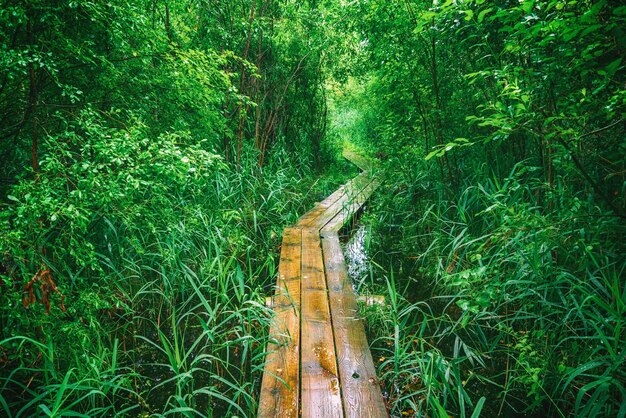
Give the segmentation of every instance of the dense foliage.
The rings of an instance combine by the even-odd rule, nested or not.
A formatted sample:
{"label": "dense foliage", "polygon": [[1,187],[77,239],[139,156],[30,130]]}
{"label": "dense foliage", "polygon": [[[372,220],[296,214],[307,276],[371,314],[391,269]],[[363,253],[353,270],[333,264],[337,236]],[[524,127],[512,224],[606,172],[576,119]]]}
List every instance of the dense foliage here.
{"label": "dense foliage", "polygon": [[467,416],[482,409],[483,415],[592,416],[624,416],[626,412],[625,316],[626,310],[624,223],[626,213],[625,152],[626,79],[624,69],[626,8],[607,1],[384,1],[372,0],[355,3],[345,27],[363,38],[358,51],[365,67],[338,99],[362,141],[385,162],[388,183],[371,215],[377,261],[388,279],[382,287],[374,280],[369,291],[390,293],[391,304],[370,324],[381,361],[381,374],[395,413],[443,416]]}
{"label": "dense foliage", "polygon": [[351,140],[378,157],[385,182],[364,222],[372,231],[370,242],[375,255],[370,274],[357,281],[358,291],[386,294],[385,306],[368,307],[368,326],[381,382],[392,416],[626,416],[626,307],[624,227],[626,212],[626,62],[626,7],[607,0],[358,0],[352,1],[240,0],[140,1],[4,0],[0,9],[0,391],[0,415],[12,417],[51,416],[254,416],[270,315],[263,298],[272,292],[282,228],[296,221],[310,203],[332,190],[333,175],[319,176],[340,141]]}
{"label": "dense foliage", "polygon": [[333,148],[322,144],[326,106],[321,64],[322,46],[309,47],[311,37],[321,38],[313,18],[316,5],[292,1],[248,0],[239,2],[187,1],[7,1],[0,7],[0,159],[0,416],[101,416],[154,414],[249,415],[254,412],[269,316],[263,297],[271,291],[282,227],[294,222],[307,204],[332,189],[320,181],[311,191],[312,179]]}

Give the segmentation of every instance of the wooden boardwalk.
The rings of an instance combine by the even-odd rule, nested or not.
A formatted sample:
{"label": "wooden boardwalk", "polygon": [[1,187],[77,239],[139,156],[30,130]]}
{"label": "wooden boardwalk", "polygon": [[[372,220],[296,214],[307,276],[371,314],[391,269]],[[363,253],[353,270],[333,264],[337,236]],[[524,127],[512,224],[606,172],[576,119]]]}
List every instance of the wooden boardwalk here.
{"label": "wooden boardwalk", "polygon": [[299,417],[324,418],[359,417],[389,417],[381,393],[363,325],[357,315],[357,303],[340,245],[338,231],[359,209],[380,183],[371,175],[369,164],[355,154],[344,153],[345,157],[361,168],[363,172],[333,193],[307,213],[294,226],[284,230],[276,291],[272,301],[275,314],[270,330],[270,340],[262,382],[258,417]]}

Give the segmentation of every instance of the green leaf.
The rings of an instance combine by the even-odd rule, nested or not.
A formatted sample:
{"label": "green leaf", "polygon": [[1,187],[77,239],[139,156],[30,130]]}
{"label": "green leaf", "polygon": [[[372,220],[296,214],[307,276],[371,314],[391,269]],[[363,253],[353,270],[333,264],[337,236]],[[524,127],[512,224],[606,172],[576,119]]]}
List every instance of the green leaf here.
{"label": "green leaf", "polygon": [[456,303],[457,306],[464,311],[465,311],[471,308],[472,305],[471,304],[468,300],[465,300],[461,299],[463,300],[458,300]]}
{"label": "green leaf", "polygon": [[436,397],[434,396],[430,398],[430,402],[434,404],[434,408],[432,409],[436,410],[439,417],[447,417],[449,416],[447,412]]}
{"label": "green leaf", "polygon": [[477,18],[477,19],[480,24],[484,20],[485,16],[493,10],[493,8],[488,8],[480,12]]}
{"label": "green leaf", "polygon": [[466,15],[465,19],[466,21],[470,21],[473,17],[474,16],[474,12],[473,11],[468,9],[469,10],[465,10],[464,12]]}
{"label": "green leaf", "polygon": [[7,198],[12,201],[19,202],[18,198],[16,198],[16,197],[12,195],[8,195]]}
{"label": "green leaf", "polygon": [[568,29],[563,33],[563,40],[567,42],[571,40],[577,36],[580,33],[581,29],[579,26],[578,28],[574,28]]}
{"label": "green leaf", "polygon": [[435,156],[439,154],[440,150],[438,149],[436,149],[432,151],[425,157],[425,161],[427,161],[431,159]]}
{"label": "green leaf", "polygon": [[595,360],[590,362],[589,362],[579,366],[570,373],[564,385],[562,385],[562,393],[564,393],[571,383],[580,375],[586,372],[602,365],[602,361]]}
{"label": "green leaf", "polygon": [[619,68],[620,64],[621,64],[622,58],[618,58],[609,64],[606,68],[607,73],[611,76],[615,74]]}
{"label": "green leaf", "polygon": [[613,14],[617,16],[626,16],[626,6],[621,6],[619,7],[618,7],[613,10]]}
{"label": "green leaf", "polygon": [[38,405],[38,407],[47,415],[45,416],[49,416],[49,417],[54,415],[50,409],[45,405],[43,404]]}
{"label": "green leaf", "polygon": [[523,11],[527,14],[531,12],[534,6],[535,2],[534,0],[525,0],[521,7]]}
{"label": "green leaf", "polygon": [[486,397],[482,396],[477,403],[475,408],[471,416],[471,418],[477,418],[479,417],[483,407],[486,400]]}
{"label": "green leaf", "polygon": [[581,38],[591,33],[596,31],[602,27],[602,25],[597,24],[588,27],[584,30],[581,32],[580,37]]}

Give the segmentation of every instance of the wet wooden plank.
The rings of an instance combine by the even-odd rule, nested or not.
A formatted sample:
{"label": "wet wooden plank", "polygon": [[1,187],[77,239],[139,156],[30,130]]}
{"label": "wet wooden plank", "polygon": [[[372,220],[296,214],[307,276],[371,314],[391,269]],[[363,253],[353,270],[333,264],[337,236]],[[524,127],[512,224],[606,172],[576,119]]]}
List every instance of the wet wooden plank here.
{"label": "wet wooden plank", "polygon": [[300,218],[296,226],[303,228],[314,226],[316,219],[345,194],[345,191],[352,188],[358,177],[355,177],[343,185],[321,202],[320,202],[312,209]]}
{"label": "wet wooden plank", "polygon": [[380,389],[376,375],[376,371],[367,340],[363,324],[358,317],[358,310],[357,301],[348,276],[343,253],[336,233],[322,233],[323,255],[324,259],[334,333],[342,395],[346,418],[377,417],[389,417]]}
{"label": "wet wooden plank", "polygon": [[309,222],[299,222],[297,226],[316,228],[320,229],[340,212],[353,203],[358,197],[363,189],[367,187],[372,181],[371,176],[367,173],[363,173],[354,179],[356,180],[352,184],[345,188],[340,198],[328,207]]}
{"label": "wet wooden plank", "polygon": [[272,303],[275,315],[270,326],[270,342],[267,349],[266,364],[263,375],[259,404],[258,417],[297,418],[299,413],[300,347],[300,303],[301,243],[302,237],[301,230],[294,228],[289,228],[284,231],[281,252],[277,285]]}
{"label": "wet wooden plank", "polygon": [[301,413],[303,418],[343,418],[342,405],[330,313],[320,238],[318,229],[303,229],[302,234],[303,245],[302,260],[302,322],[301,326],[302,340],[301,367]]}
{"label": "wet wooden plank", "polygon": [[348,220],[354,216],[372,194],[380,185],[380,180],[373,180],[363,189],[356,194],[349,204],[346,205],[331,219],[320,229],[324,232],[338,232]]}
{"label": "wet wooden plank", "polygon": [[318,203],[308,212],[300,218],[296,225],[296,227],[304,228],[309,227],[315,224],[315,219],[325,212],[331,205],[341,198],[347,185],[345,183],[336,191],[328,197],[323,201]]}
{"label": "wet wooden plank", "polygon": [[[334,418],[353,417],[388,417],[377,381],[374,367],[362,323],[356,317],[357,308],[356,299],[347,276],[345,264],[336,232],[363,204],[379,184],[368,172],[364,172],[341,187],[300,218],[299,222],[284,233],[276,292],[271,302],[275,312],[270,331],[271,341],[268,345],[268,353],[262,383],[258,417],[330,417]],[[369,170],[372,163],[348,152],[345,157],[363,169]]]}

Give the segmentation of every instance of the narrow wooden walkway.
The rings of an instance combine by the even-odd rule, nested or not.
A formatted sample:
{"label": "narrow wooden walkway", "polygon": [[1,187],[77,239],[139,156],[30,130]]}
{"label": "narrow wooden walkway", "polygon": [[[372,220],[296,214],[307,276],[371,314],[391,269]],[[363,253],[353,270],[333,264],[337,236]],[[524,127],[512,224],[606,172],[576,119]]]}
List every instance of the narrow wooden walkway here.
{"label": "narrow wooden walkway", "polygon": [[270,341],[262,383],[258,417],[292,417],[331,418],[352,417],[389,417],[381,393],[363,325],[357,315],[357,303],[347,271],[337,232],[359,209],[380,183],[371,175],[369,164],[355,154],[344,153],[345,157],[361,168],[363,172],[338,189],[301,218],[297,224],[284,231],[276,290],[272,303],[275,314],[270,330]]}

